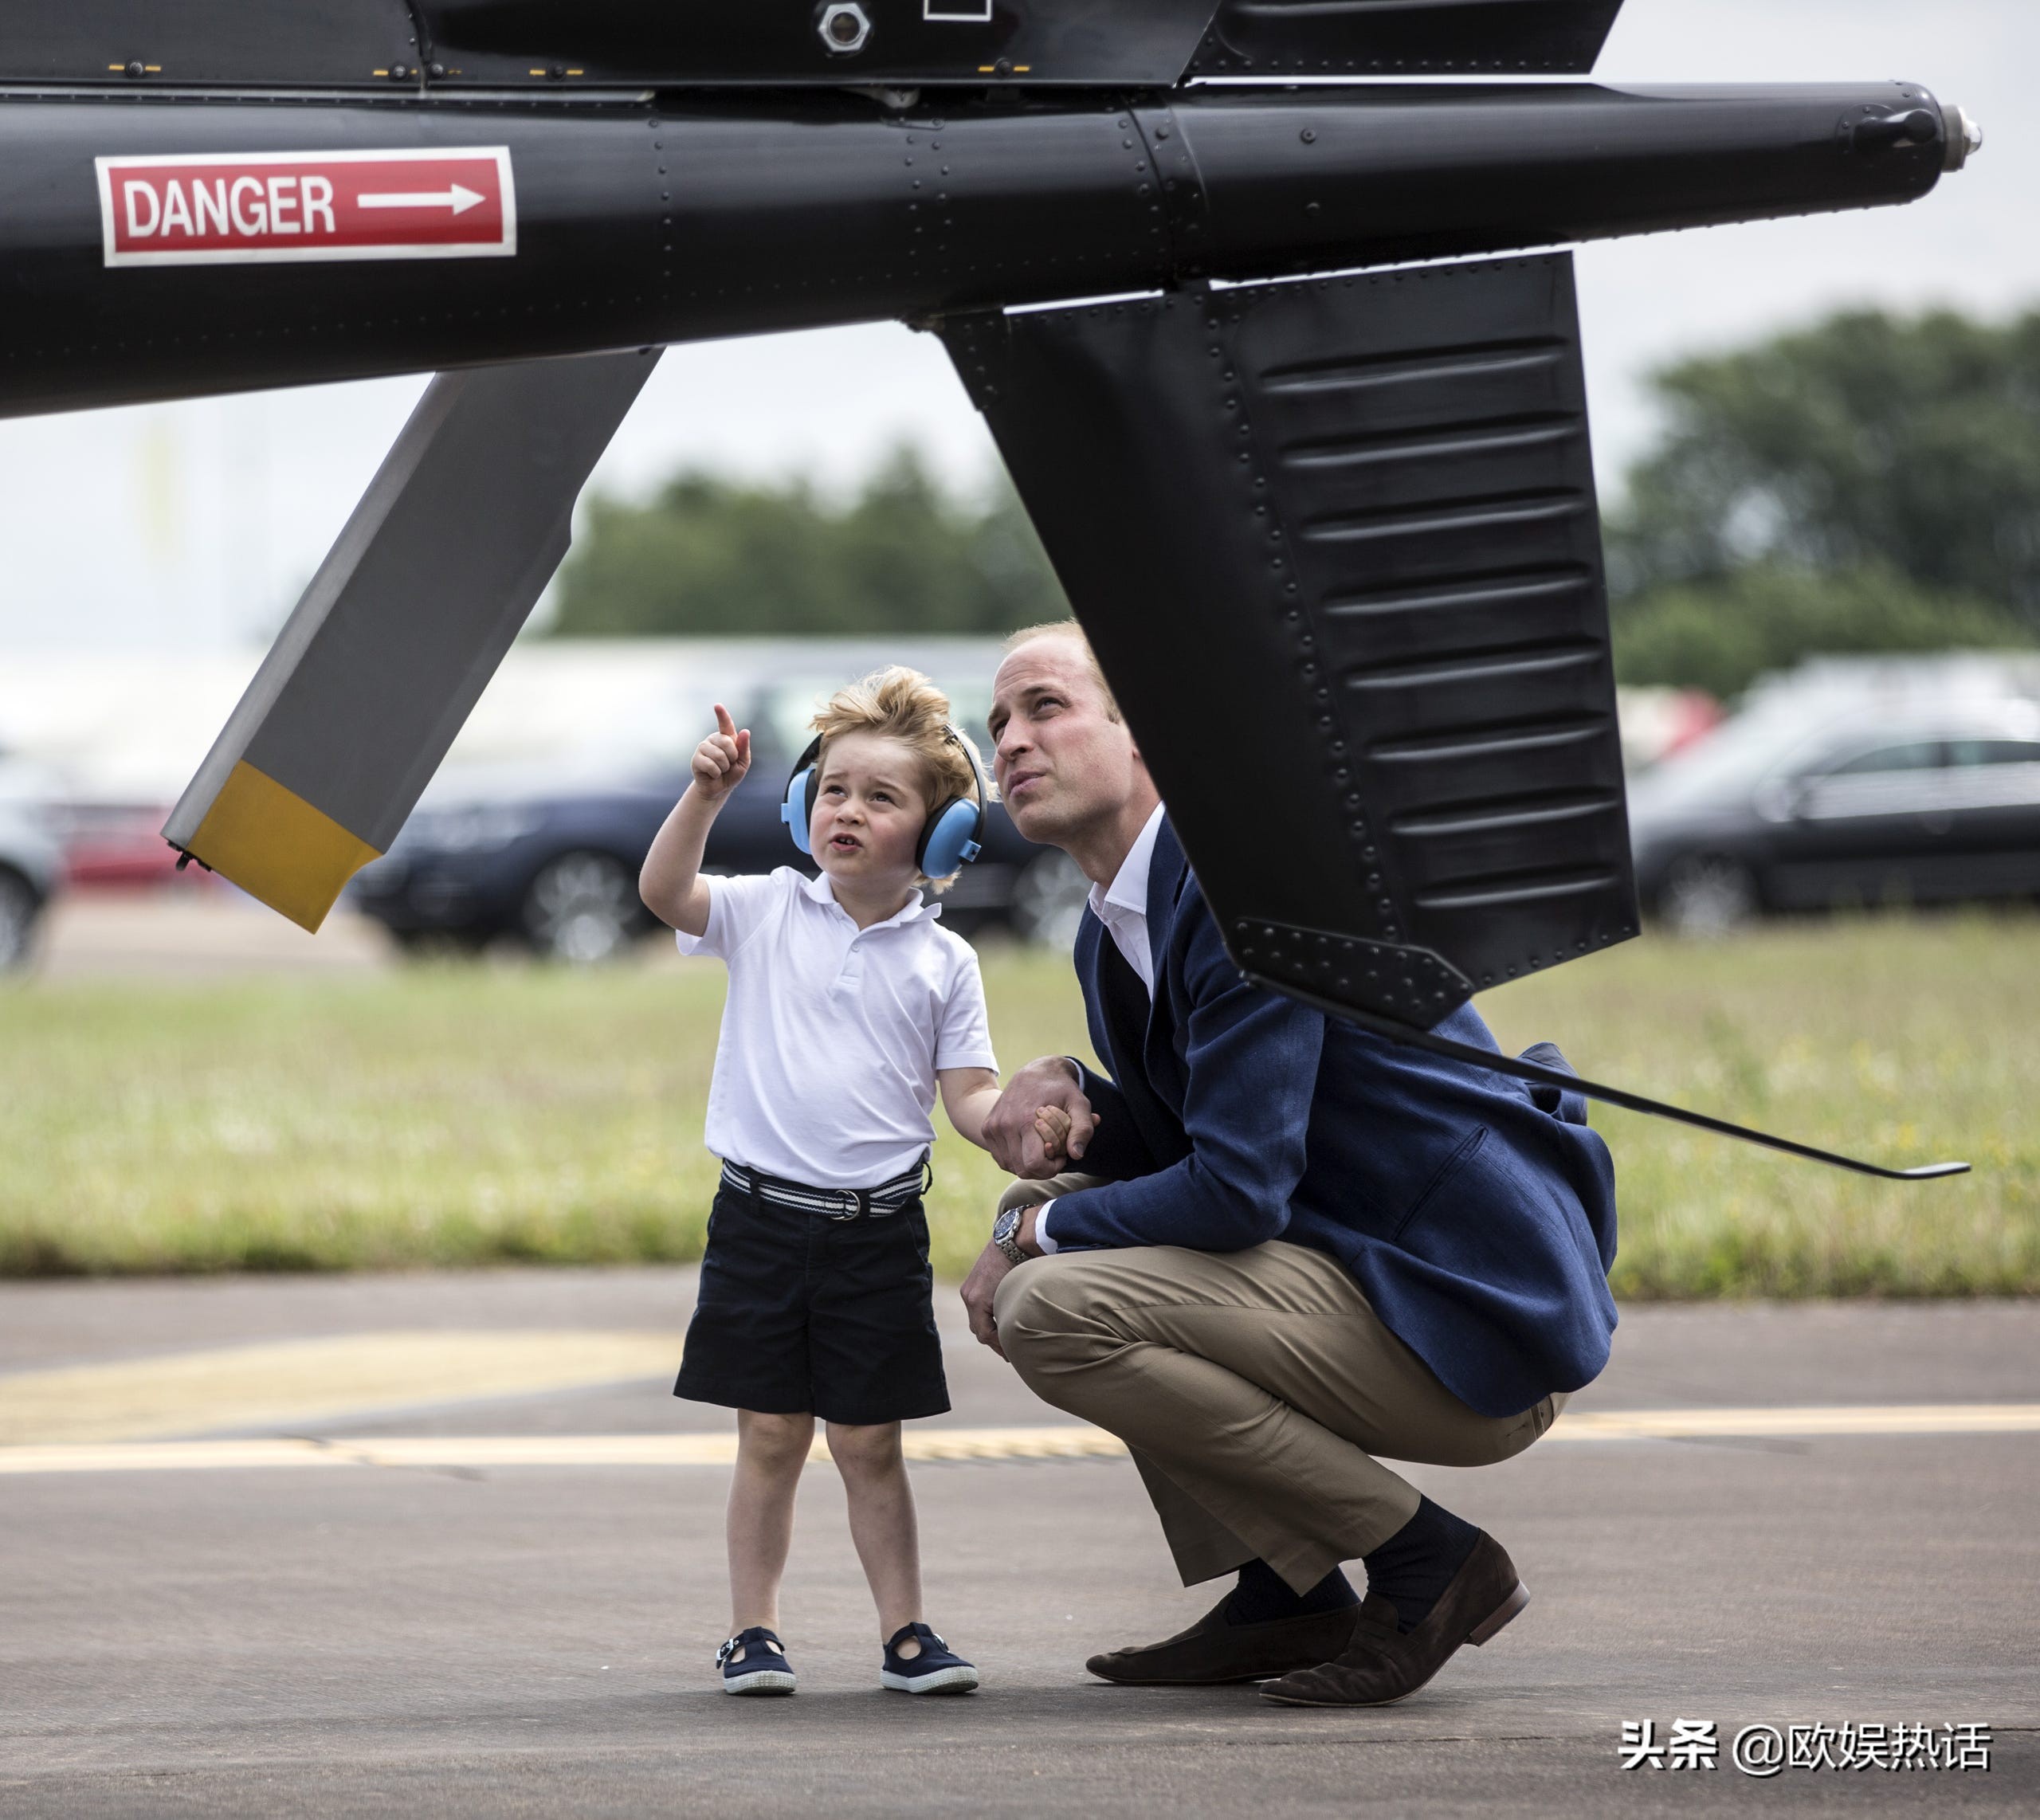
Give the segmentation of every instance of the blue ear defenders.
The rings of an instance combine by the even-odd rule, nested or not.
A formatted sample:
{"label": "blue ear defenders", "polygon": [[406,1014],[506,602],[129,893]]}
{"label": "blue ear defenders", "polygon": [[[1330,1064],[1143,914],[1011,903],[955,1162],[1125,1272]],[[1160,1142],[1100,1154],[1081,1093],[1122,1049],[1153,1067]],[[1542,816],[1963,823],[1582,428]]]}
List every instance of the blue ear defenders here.
{"label": "blue ear defenders", "polygon": [[[945,735],[963,751],[971,768],[975,786],[974,799],[952,798],[938,806],[925,822],[916,846],[916,864],[923,876],[935,880],[947,877],[979,855],[984,832],[987,794],[982,771],[971,746],[951,728],[944,727]],[[802,853],[811,855],[810,830],[818,790],[820,736],[812,739],[798,759],[783,797],[779,818],[788,827],[794,845]]]}

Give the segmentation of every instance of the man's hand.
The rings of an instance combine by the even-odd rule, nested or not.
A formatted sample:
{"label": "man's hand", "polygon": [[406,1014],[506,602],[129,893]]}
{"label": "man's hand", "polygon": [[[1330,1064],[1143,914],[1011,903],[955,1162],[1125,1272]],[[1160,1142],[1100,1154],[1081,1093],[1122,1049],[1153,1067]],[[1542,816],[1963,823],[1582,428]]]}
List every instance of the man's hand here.
{"label": "man's hand", "polygon": [[709,803],[719,803],[737,786],[748,771],[751,757],[751,735],[748,729],[739,731],[724,705],[715,704],[717,731],[702,741],[695,751],[692,762],[692,787]]}
{"label": "man's hand", "polygon": [[1015,1268],[996,1245],[988,1243],[961,1287],[960,1293],[973,1336],[1002,1357],[1006,1356],[998,1338],[992,1307],[998,1288],[1007,1273]]}
{"label": "man's hand", "polygon": [[[1012,1175],[1030,1179],[1046,1179],[1081,1158],[1098,1121],[1081,1085],[1073,1064],[1065,1057],[1043,1057],[1026,1065],[1017,1072],[984,1122],[982,1141],[1001,1167]],[[1069,1126],[1060,1150],[1051,1149],[1037,1115],[1049,1107],[1068,1118]],[[1058,1128],[1060,1120],[1046,1121],[1046,1131]]]}
{"label": "man's hand", "polygon": [[[979,1341],[1006,1358],[998,1338],[993,1305],[999,1285],[1015,1266],[995,1244],[988,1243],[959,1290],[972,1333]],[[1014,1238],[1020,1249],[1030,1257],[1042,1255],[1035,1239],[1036,1206],[1027,1206]]]}

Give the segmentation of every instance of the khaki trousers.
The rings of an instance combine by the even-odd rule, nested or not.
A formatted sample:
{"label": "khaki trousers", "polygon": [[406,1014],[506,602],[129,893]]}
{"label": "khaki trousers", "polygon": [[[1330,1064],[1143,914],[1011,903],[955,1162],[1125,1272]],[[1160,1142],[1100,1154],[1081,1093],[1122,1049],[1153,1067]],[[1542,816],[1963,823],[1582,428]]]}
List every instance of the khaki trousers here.
{"label": "khaki trousers", "polygon": [[[1513,1417],[1490,1418],[1467,1408],[1378,1318],[1352,1277],[1328,1254],[1277,1241],[1232,1254],[1164,1247],[1088,1251],[1032,1259],[1006,1275],[994,1303],[1001,1345],[1020,1375],[1042,1398],[1125,1440],[1142,1474],[1185,1586],[1212,1579],[1258,1556],[1299,1592],[1395,1535],[1416,1512],[1420,1493],[1375,1456],[1460,1468],[1497,1463],[1525,1449],[1547,1430],[1566,1399],[1560,1393]],[[1016,1185],[1008,1204],[1077,1185],[1070,1178]]]}

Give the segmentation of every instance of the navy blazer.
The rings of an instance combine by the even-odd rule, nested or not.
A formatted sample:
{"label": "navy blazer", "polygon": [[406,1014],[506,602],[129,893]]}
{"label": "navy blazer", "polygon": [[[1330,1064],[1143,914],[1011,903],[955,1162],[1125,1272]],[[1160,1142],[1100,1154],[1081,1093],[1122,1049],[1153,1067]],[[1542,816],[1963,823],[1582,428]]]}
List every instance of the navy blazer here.
{"label": "navy blazer", "polygon": [[[1352,1273],[1380,1318],[1463,1402],[1485,1415],[1508,1416],[1592,1380],[1605,1366],[1617,1317],[1606,1277],[1616,1252],[1613,1170],[1606,1145],[1586,1124],[1585,1102],[1381,1039],[1242,981],[1167,820],[1153,849],[1147,911],[1156,976],[1152,1002],[1097,918],[1087,912],[1075,943],[1093,1045],[1112,1078],[1085,1069],[1085,1088],[1102,1120],[1079,1167],[1108,1182],[1057,1199],[1049,1226],[1059,1250],[1167,1245],[1224,1253],[1279,1238],[1326,1251]],[[1484,1022],[1468,1005],[1437,1026],[1459,1042],[1496,1047]]]}

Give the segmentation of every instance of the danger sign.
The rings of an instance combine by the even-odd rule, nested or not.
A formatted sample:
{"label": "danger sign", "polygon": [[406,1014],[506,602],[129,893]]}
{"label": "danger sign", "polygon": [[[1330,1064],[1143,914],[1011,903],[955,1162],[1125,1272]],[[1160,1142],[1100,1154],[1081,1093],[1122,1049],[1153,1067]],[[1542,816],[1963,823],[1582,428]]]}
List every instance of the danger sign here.
{"label": "danger sign", "polygon": [[516,210],[510,153],[502,147],[446,150],[96,158],[106,266],[508,256],[516,253]]}

